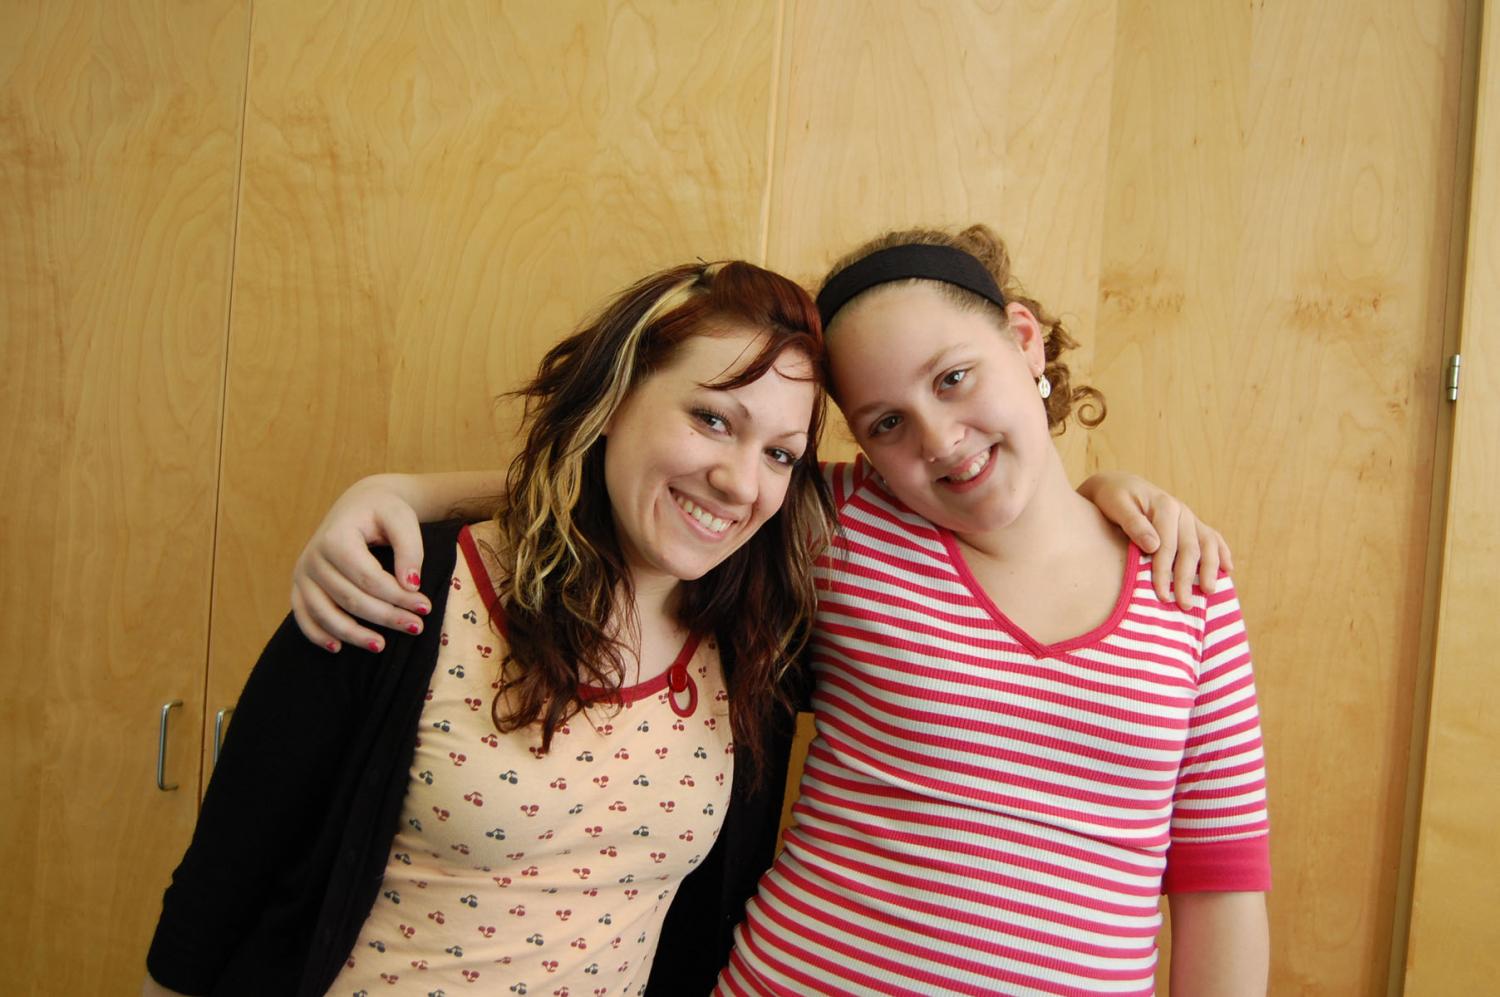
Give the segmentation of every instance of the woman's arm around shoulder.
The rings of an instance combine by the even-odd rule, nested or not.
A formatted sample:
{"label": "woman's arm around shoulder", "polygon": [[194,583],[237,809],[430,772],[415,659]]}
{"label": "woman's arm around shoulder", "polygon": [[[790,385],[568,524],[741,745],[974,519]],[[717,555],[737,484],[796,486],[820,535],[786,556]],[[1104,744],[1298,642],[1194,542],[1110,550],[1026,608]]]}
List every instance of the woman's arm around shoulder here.
{"label": "woman's arm around shoulder", "polygon": [[1174,591],[1179,607],[1187,611],[1192,604],[1195,581],[1206,594],[1214,594],[1221,571],[1232,571],[1231,551],[1225,539],[1216,530],[1201,521],[1184,503],[1140,476],[1121,472],[1096,472],[1078,487],[1078,493],[1095,504],[1103,515],[1121,529],[1142,550],[1152,556],[1153,585],[1161,602],[1171,602]]}
{"label": "woman's arm around shoulder", "polygon": [[[383,637],[360,622],[418,634],[432,606],[419,590],[424,554],[419,524],[448,518],[480,519],[492,514],[504,489],[503,473],[493,471],[416,474],[378,474],[361,479],[339,496],[302,550],[292,574],[291,608],[298,627],[308,640],[333,653],[347,645],[378,653],[383,647]],[[394,557],[394,569],[388,572],[368,550],[371,544],[391,546]]]}

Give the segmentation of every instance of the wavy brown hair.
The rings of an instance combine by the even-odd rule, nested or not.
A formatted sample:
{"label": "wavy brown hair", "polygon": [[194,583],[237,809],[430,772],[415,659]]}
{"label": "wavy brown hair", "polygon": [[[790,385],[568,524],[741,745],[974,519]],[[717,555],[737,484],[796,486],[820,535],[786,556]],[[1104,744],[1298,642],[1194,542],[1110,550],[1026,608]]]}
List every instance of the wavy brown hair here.
{"label": "wavy brown hair", "polygon": [[[1034,298],[1028,296],[1013,273],[1009,253],[1002,239],[991,228],[977,223],[955,234],[940,229],[922,228],[891,231],[864,244],[834,263],[823,283],[823,287],[840,272],[877,251],[901,245],[939,245],[961,250],[975,258],[992,274],[1006,301],[1023,304],[1035,315],[1044,332],[1044,373],[1053,387],[1050,397],[1044,400],[1050,430],[1055,436],[1063,433],[1069,416],[1075,414],[1080,424],[1091,429],[1104,421],[1107,410],[1103,393],[1090,386],[1073,386],[1069,368],[1060,358],[1062,353],[1078,345],[1059,319]],[[938,281],[914,278],[877,286],[882,287],[916,283],[929,283],[959,308],[988,314],[1002,330],[1008,327],[1007,315],[994,303],[963,288]]]}
{"label": "wavy brown hair", "polygon": [[825,361],[820,320],[809,294],[794,282],[748,262],[681,265],[646,277],[610,301],[595,319],[546,353],[534,378],[515,394],[525,401],[524,446],[508,468],[507,497],[496,514],[506,571],[498,603],[514,677],[502,683],[490,711],[501,732],[539,724],[544,752],[559,725],[599,697],[583,693],[583,685],[618,690],[624,678],[626,641],[638,633],[631,578],[617,539],[604,477],[605,428],[630,393],[692,338],[749,326],[766,335],[758,355],[712,388],[731,389],[757,381],[789,350],[807,355],[820,382],[803,457],[793,468],[783,505],[740,549],[700,578],[683,582],[675,610],[678,624],[692,632],[716,637],[725,671],[733,738],[751,751],[758,780],[763,761],[762,728],[788,700],[779,680],[805,644],[815,596],[810,563],[830,532],[833,514],[830,492],[818,468],[816,447],[827,407],[820,376]]}

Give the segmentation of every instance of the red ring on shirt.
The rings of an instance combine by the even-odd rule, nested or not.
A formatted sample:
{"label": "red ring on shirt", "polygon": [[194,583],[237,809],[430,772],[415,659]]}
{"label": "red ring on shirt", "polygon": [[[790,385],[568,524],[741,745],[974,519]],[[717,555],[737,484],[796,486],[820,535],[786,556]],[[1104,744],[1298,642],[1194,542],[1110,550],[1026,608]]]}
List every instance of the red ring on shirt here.
{"label": "red ring on shirt", "polygon": [[[691,717],[695,711],[698,700],[698,692],[695,684],[688,672],[686,661],[673,665],[668,674],[668,701],[674,713],[683,718]],[[686,691],[688,697],[686,707],[679,707],[678,702],[678,694]]]}

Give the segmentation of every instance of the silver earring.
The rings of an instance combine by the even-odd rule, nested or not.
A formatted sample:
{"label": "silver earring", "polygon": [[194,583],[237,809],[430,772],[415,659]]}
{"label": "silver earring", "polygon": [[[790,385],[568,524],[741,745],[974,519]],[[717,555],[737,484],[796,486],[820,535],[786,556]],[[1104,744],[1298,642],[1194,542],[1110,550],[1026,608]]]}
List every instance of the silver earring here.
{"label": "silver earring", "polygon": [[1050,397],[1052,391],[1052,387],[1050,382],[1046,375],[1042,373],[1037,380],[1037,386],[1040,397],[1045,400]]}

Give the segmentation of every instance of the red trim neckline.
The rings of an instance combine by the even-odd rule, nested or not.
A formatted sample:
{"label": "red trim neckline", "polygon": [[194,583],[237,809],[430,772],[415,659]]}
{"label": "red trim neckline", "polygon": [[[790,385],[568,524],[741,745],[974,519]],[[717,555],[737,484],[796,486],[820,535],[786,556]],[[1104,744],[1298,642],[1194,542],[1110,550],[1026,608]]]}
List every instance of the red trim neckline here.
{"label": "red trim neckline", "polygon": [[[615,697],[622,703],[634,703],[667,689],[672,710],[683,718],[693,715],[698,699],[697,688],[688,672],[688,666],[695,655],[702,639],[701,635],[695,633],[688,636],[672,663],[663,671],[654,677],[617,690],[585,685],[579,688],[585,703]],[[459,531],[459,545],[488,616],[505,636],[504,617],[491,575],[484,563],[468,524]],[[687,706],[679,707],[678,695],[686,693]]]}
{"label": "red trim neckline", "polygon": [[1115,629],[1125,616],[1134,597],[1135,583],[1140,567],[1140,549],[1133,543],[1127,544],[1127,558],[1119,594],[1112,612],[1106,620],[1082,634],[1050,644],[1042,643],[1009,618],[997,605],[974,576],[955,534],[949,529],[938,527],[941,538],[962,581],[983,608],[1015,639],[1033,655],[1040,658],[1052,657],[1096,643]]}

